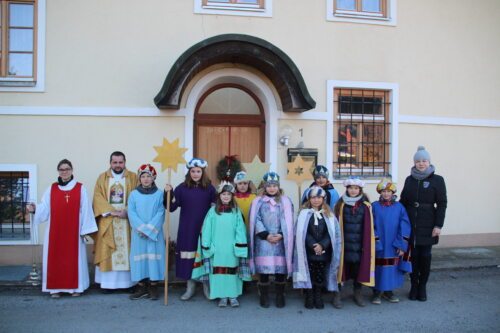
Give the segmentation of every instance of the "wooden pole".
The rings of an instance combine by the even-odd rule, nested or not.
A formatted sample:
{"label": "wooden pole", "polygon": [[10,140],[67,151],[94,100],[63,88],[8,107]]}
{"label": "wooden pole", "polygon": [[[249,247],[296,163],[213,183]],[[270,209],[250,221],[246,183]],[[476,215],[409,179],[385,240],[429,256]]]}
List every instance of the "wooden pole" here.
{"label": "wooden pole", "polygon": [[301,191],[302,193],[301,188],[301,183],[297,183],[298,187],[298,202],[297,211],[300,211],[301,207]]}
{"label": "wooden pole", "polygon": [[[166,208],[165,225],[164,232],[166,240],[165,265],[164,288],[164,305],[168,305],[168,290],[169,256],[170,234],[170,196],[172,191],[167,191],[167,201]],[[168,173],[167,184],[171,184],[171,168],[168,168]]]}

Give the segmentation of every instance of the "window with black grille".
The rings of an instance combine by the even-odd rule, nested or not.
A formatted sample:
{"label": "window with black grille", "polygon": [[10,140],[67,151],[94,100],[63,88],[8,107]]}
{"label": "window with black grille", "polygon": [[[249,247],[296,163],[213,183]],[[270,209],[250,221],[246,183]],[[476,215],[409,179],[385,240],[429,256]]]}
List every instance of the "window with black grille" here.
{"label": "window with black grille", "polygon": [[29,199],[29,172],[8,172],[2,171],[0,174],[0,240],[30,240],[30,228],[29,213],[27,212],[26,205]]}
{"label": "window with black grille", "polygon": [[348,89],[336,88],[334,92],[334,155],[333,167],[335,178],[346,178],[350,176],[371,177],[382,177],[389,176],[390,158],[390,91],[380,90],[354,89]]}

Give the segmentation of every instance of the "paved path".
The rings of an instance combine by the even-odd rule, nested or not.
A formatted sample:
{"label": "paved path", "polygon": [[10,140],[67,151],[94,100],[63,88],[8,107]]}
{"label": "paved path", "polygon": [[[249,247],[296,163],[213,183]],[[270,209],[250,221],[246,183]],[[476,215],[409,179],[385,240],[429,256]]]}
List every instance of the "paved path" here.
{"label": "paved path", "polygon": [[[350,287],[345,288],[345,309],[337,310],[328,304],[324,310],[307,310],[303,308],[302,298],[297,291],[288,291],[287,306],[283,309],[263,309],[259,307],[255,290],[241,298],[241,307],[237,309],[219,309],[214,302],[209,302],[202,298],[200,290],[193,300],[186,302],[178,300],[181,289],[175,286],[171,287],[169,307],[163,306],[162,301],[141,300],[129,301],[126,294],[103,295],[96,290],[91,290],[79,298],[64,297],[60,299],[52,299],[35,289],[9,288],[0,288],[0,332],[69,332],[73,333],[82,332],[201,332],[205,333],[218,332],[285,332],[289,333],[310,332],[358,332],[362,331],[387,332],[500,332],[500,268],[491,267],[478,269],[458,270],[443,270],[432,273],[429,284],[429,302],[408,301],[405,297],[405,292],[400,291],[401,302],[397,304],[384,303],[379,306],[368,304],[364,309],[352,304]],[[364,293],[367,297],[371,292],[364,287]]]}

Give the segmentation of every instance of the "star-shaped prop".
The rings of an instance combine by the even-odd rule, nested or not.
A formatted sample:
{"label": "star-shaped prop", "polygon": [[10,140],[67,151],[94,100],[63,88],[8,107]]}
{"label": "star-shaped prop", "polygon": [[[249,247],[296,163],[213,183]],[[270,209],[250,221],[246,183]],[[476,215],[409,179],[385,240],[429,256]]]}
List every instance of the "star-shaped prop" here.
{"label": "star-shaped prop", "polygon": [[173,169],[176,173],[178,164],[185,164],[186,162],[183,156],[187,149],[188,148],[179,148],[179,138],[175,139],[171,144],[167,139],[163,138],[163,146],[154,146],[154,148],[158,154],[153,161],[161,163],[162,171],[166,169]]}
{"label": "star-shaped prop", "polygon": [[250,181],[252,181],[255,186],[258,187],[265,173],[269,171],[270,167],[270,163],[263,163],[257,155],[255,155],[251,163],[242,163],[247,173],[247,176]]}
{"label": "star-shaped prop", "polygon": [[312,167],[313,161],[304,161],[300,155],[298,155],[293,162],[287,163],[287,167],[288,171],[287,179],[294,181],[299,185],[304,181],[312,179],[312,176],[310,171]]}

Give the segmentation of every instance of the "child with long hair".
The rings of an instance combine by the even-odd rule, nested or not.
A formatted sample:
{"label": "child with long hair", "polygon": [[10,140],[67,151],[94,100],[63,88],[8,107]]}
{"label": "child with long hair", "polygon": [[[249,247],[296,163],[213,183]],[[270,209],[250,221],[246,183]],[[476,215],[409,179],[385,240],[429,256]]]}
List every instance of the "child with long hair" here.
{"label": "child with long hair", "polygon": [[[361,292],[362,285],[374,287],[375,255],[375,244],[373,218],[371,209],[371,205],[367,196],[363,193],[364,182],[358,178],[349,178],[343,182],[346,190],[335,206],[335,214],[338,218],[341,230],[343,250],[342,250],[338,276],[340,282],[344,282],[351,279],[353,280],[353,288],[354,300],[357,305],[361,307],[365,306]],[[340,292],[334,293],[333,305],[337,308],[341,308],[342,304]]]}
{"label": "child with long hair", "polygon": [[248,231],[249,221],[249,216],[250,208],[252,201],[257,197],[252,191],[252,183],[247,177],[247,173],[243,171],[237,172],[234,178],[235,190],[234,199],[238,205],[243,215],[244,221]]}
{"label": "child with long hair", "polygon": [[294,231],[293,222],[293,206],[290,199],[284,195],[279,183],[279,175],[274,172],[269,172],[264,175],[262,187],[259,195],[252,203],[250,211],[250,266],[252,274],[259,273],[258,287],[260,295],[260,305],[265,308],[269,307],[269,294],[270,276],[274,275],[276,294],[276,305],[279,309],[285,306],[284,292],[287,277],[291,276],[293,268],[292,262]]}
{"label": "child with long hair", "polygon": [[305,307],[309,309],[315,307],[318,309],[324,309],[324,304],[322,297],[322,290],[325,286],[329,291],[338,291],[337,273],[340,260],[341,244],[341,239],[339,223],[327,204],[325,199],[326,195],[326,191],[318,186],[314,186],[306,190],[306,195],[307,201],[299,214],[296,226],[294,254],[294,271],[293,275],[294,289],[305,289]]}
{"label": "child with long hair", "polygon": [[[204,218],[216,198],[216,191],[207,175],[206,170],[208,165],[207,161],[198,158],[194,158],[186,164],[188,171],[186,174],[184,182],[176,187],[171,197],[170,212],[174,212],[177,208],[181,209],[180,214],[176,250],[176,277],[182,280],[187,280],[187,285],[186,292],[181,296],[181,300],[188,300],[194,295],[196,287],[195,281],[191,279],[192,272],[198,239],[200,234]],[[207,283],[203,283],[204,296],[209,297],[209,288]],[[168,183],[165,187],[165,191],[172,191],[172,186]],[[164,197],[167,198],[166,192]]]}
{"label": "child with long hair", "polygon": [[229,301],[230,307],[238,307],[239,303],[237,299],[242,293],[243,280],[250,280],[250,276],[247,261],[248,251],[246,231],[241,212],[234,199],[234,186],[228,182],[223,181],[218,188],[218,195],[216,205],[210,209],[205,218],[202,229],[192,277],[196,279],[208,278],[210,283],[210,299],[219,298],[218,307],[226,307]]}

